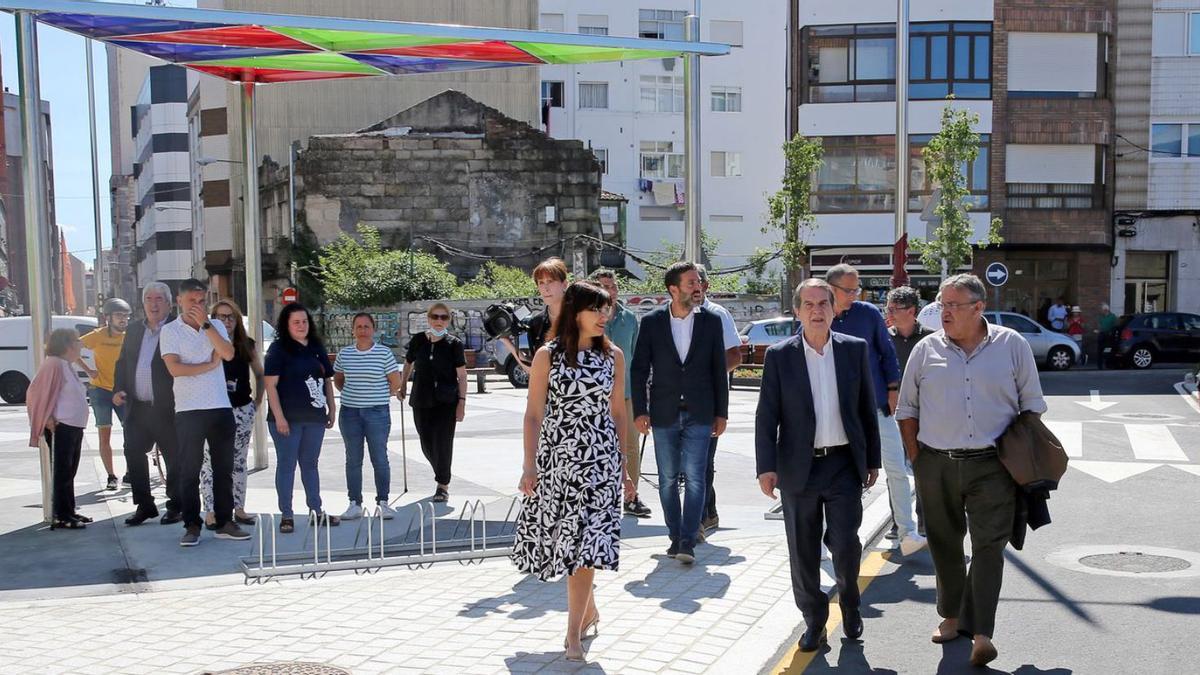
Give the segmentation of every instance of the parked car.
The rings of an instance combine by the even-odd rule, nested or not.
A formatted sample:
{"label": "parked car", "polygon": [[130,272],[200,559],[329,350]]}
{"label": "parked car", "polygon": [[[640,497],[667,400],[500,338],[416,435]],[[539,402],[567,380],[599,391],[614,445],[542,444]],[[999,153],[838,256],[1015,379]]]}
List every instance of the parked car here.
{"label": "parked car", "polygon": [[739,332],[742,337],[742,344],[751,346],[764,345],[771,345],[795,334],[799,323],[792,317],[777,317],[777,318],[758,320],[746,324]]}
{"label": "parked car", "polygon": [[1107,357],[1116,365],[1145,369],[1159,361],[1180,361],[1195,362],[1200,359],[1200,315],[1174,312],[1159,312],[1122,316],[1112,336],[1113,350]]}
{"label": "parked car", "polygon": [[1081,349],[1070,336],[1048,330],[1024,315],[1008,312],[985,312],[984,316],[991,323],[1012,329],[1021,334],[1031,346],[1036,362],[1054,370],[1067,370],[1080,361],[1082,356]]}
{"label": "parked car", "polygon": [[[24,404],[26,395],[26,391],[34,373],[32,345],[33,341],[32,320],[31,316],[0,317],[0,396],[7,404]],[[95,329],[99,323],[95,317],[83,316],[53,316],[51,329],[74,328],[82,335]],[[86,383],[88,379],[87,372],[79,371],[80,378]]]}

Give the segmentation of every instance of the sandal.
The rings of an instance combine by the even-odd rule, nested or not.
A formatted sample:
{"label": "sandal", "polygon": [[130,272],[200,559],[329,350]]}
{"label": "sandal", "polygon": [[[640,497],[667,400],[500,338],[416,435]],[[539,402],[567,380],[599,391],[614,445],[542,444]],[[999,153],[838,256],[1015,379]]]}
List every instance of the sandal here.
{"label": "sandal", "polygon": [[281,518],[279,528],[280,533],[287,534],[293,533],[295,528],[294,519],[292,518]]}
{"label": "sandal", "polygon": [[310,514],[310,524],[315,523],[313,522],[319,523],[323,521],[327,518],[327,524],[331,527],[340,525],[341,517],[321,512],[314,515],[316,516]]}
{"label": "sandal", "polygon": [[449,495],[448,490],[442,487],[438,487],[430,501],[434,502],[443,503],[448,501]]}
{"label": "sandal", "polygon": [[71,519],[85,524],[89,524],[94,522],[94,520],[87,516],[80,513],[75,513]]}
{"label": "sandal", "polygon": [[51,530],[60,529],[69,529],[78,530],[86,528],[86,524],[80,521],[71,519],[73,520],[56,520],[51,523],[50,528]]}

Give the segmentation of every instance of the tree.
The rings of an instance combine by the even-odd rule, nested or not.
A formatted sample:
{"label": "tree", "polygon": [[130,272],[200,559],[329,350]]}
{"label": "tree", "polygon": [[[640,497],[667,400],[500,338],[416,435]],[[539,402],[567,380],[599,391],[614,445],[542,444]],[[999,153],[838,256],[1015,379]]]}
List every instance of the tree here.
{"label": "tree", "polygon": [[926,240],[914,239],[910,241],[911,248],[920,255],[923,266],[931,273],[945,277],[948,270],[955,270],[971,260],[973,246],[985,247],[1003,242],[999,232],[1002,224],[1000,218],[992,218],[987,234],[978,242],[972,242],[972,229],[967,212],[970,205],[970,191],[967,186],[966,168],[978,158],[980,137],[973,129],[980,123],[978,114],[954,108],[949,103],[942,112],[941,129],[923,150],[927,176],[939,195],[934,212],[939,220]]}
{"label": "tree", "polygon": [[326,297],[332,303],[355,309],[392,305],[399,302],[450,297],[457,285],[454,275],[448,271],[447,266],[430,253],[408,250],[382,250],[378,229],[360,225],[358,229],[361,243],[344,233],[335,241],[325,247],[319,257]]}
{"label": "tree", "polygon": [[[641,280],[631,279],[621,282],[621,293],[644,294],[661,294],[667,292],[663,282],[663,271],[670,265],[682,259],[683,246],[663,239],[660,244],[663,250],[646,256],[650,263],[646,278]],[[711,292],[726,293],[736,293],[741,291],[742,285],[740,277],[733,274],[713,274],[708,275]],[[701,236],[702,257],[712,260],[721,243],[720,239],[702,231]]]}
{"label": "tree", "polygon": [[807,234],[813,229],[815,222],[811,207],[812,184],[815,173],[822,163],[823,148],[820,142],[797,133],[783,144],[785,167],[780,189],[767,197],[767,221],[762,230],[765,235],[774,229],[782,234],[783,243],[779,247],[780,258],[790,278],[797,276],[805,258]]}
{"label": "tree", "polygon": [[528,272],[518,268],[502,265],[489,260],[480,270],[474,279],[459,286],[452,296],[456,299],[526,298],[538,295],[537,286]]}

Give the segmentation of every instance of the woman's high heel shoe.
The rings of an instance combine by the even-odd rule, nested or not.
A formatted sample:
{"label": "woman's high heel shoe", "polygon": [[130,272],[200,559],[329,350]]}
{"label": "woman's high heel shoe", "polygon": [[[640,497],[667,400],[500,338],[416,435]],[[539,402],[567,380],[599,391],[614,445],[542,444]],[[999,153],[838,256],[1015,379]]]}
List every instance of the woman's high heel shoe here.
{"label": "woman's high heel shoe", "polygon": [[573,653],[568,646],[566,649],[565,660],[573,662],[585,662],[585,655],[583,650],[582,645],[578,653]]}
{"label": "woman's high heel shoe", "polygon": [[[599,616],[596,616],[592,621],[582,627],[580,635],[581,641],[587,639],[598,637],[598,630]],[[564,638],[564,649],[568,648],[568,642],[567,638]],[[589,630],[591,634],[589,636]]]}

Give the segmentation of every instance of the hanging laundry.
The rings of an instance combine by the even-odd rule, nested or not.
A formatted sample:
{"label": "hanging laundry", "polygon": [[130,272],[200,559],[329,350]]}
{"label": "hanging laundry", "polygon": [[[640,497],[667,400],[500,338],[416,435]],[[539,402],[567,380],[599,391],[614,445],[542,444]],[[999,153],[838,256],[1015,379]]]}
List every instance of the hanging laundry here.
{"label": "hanging laundry", "polygon": [[651,192],[653,185],[652,181],[645,179],[638,179],[638,188],[640,192]]}
{"label": "hanging laundry", "polygon": [[660,181],[653,183],[653,192],[655,200],[655,204],[661,206],[671,206],[675,204],[675,192],[677,186],[673,183]]}
{"label": "hanging laundry", "polygon": [[684,190],[677,185],[675,193],[674,205],[679,208],[683,209],[685,205],[685,194]]}

